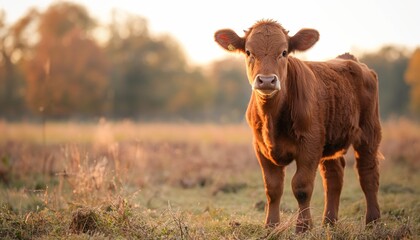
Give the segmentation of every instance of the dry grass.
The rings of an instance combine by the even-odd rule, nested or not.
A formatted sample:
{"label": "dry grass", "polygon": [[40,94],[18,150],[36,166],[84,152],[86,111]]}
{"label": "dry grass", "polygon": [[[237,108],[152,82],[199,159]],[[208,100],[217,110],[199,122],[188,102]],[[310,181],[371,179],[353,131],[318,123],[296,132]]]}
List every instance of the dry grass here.
{"label": "dry grass", "polygon": [[[217,142],[248,143],[251,138],[251,133],[245,123],[241,124],[230,124],[218,125],[210,123],[204,124],[199,124],[181,123],[177,124],[165,123],[136,123],[128,120],[119,122],[109,122],[104,119],[100,119],[98,123],[83,123],[83,124],[71,122],[47,122],[46,127],[46,144],[67,144],[72,143],[83,144],[106,145],[118,142],[132,141],[156,143],[157,142],[197,142],[202,143]],[[42,124],[28,123],[13,123],[0,121],[0,130],[3,134],[0,143],[13,142],[21,142],[42,144],[43,140],[43,131]]]}
{"label": "dry grass", "polygon": [[4,132],[6,137],[0,140],[0,238],[11,239],[87,239],[119,238],[140,239],[374,239],[416,239],[420,234],[420,192],[418,188],[420,177],[416,172],[419,166],[419,155],[420,127],[409,120],[400,119],[384,123],[384,136],[382,151],[386,158],[381,165],[381,179],[380,202],[382,209],[382,222],[369,228],[364,228],[363,217],[365,208],[362,194],[353,169],[347,167],[344,190],[341,199],[340,220],[336,227],[326,228],[320,226],[323,204],[322,185],[318,176],[312,204],[315,225],[313,230],[303,235],[294,235],[294,224],[296,217],[296,202],[290,189],[290,180],[295,166],[290,167],[286,175],[285,191],[281,207],[282,224],[275,229],[265,229],[263,225],[265,196],[263,190],[260,170],[252,149],[250,130],[244,125],[184,124],[138,124],[130,122],[109,123],[102,120],[98,124],[48,123],[46,127],[46,145],[42,139],[42,126],[34,124],[0,122],[0,131]]}
{"label": "dry grass", "polygon": [[397,119],[392,119],[384,123],[383,124],[384,131],[383,132],[383,139],[381,149],[384,155],[391,160],[387,162],[405,163],[411,166],[415,171],[420,169],[420,126],[418,122],[414,122],[404,118]]}

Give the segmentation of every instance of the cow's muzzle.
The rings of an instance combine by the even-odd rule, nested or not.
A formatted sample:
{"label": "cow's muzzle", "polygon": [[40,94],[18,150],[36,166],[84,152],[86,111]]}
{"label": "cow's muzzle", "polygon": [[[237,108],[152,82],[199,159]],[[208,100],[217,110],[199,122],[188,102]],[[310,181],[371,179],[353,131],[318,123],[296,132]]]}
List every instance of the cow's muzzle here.
{"label": "cow's muzzle", "polygon": [[281,88],[280,86],[280,82],[276,74],[266,75],[258,74],[255,78],[252,87],[255,92],[262,97],[266,98],[270,98],[276,94]]}

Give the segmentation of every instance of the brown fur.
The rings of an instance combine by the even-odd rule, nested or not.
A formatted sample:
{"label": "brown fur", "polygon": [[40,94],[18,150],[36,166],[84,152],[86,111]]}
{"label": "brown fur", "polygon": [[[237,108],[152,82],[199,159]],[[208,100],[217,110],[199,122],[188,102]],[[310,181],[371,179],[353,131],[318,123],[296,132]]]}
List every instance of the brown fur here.
{"label": "brown fur", "polygon": [[291,38],[279,23],[270,20],[258,22],[246,32],[245,37],[241,38],[231,30],[226,29],[216,32],[215,37],[216,41],[227,50],[243,52],[247,55],[247,72],[251,85],[258,74],[275,74],[280,82],[281,89],[271,98],[264,98],[253,90],[246,115],[247,121],[253,130],[255,151],[262,170],[267,198],[267,210],[266,225],[275,225],[279,223],[279,205],[283,190],[284,168],[295,159],[297,169],[292,181],[292,189],[299,205],[299,212],[296,229],[297,232],[306,231],[311,225],[310,203],[317,167],[321,172],[325,193],[324,223],[334,223],[337,219],[340,193],[342,188],[345,163],[343,155],[351,145],[355,150],[356,162],[361,186],[365,196],[367,205],[366,224],[381,218],[377,198],[379,183],[378,160],[378,148],[381,138],[381,130],[378,111],[378,83],[376,74],[350,54],[346,53],[333,60],[322,62],[306,62],[281,53],[307,50],[319,39],[318,31],[311,29],[303,29]]}

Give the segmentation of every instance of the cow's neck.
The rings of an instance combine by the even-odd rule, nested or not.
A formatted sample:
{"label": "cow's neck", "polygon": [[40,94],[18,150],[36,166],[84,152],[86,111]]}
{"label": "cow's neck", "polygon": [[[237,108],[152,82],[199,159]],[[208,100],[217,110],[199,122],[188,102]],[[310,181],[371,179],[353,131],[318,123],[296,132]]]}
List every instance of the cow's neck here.
{"label": "cow's neck", "polygon": [[256,134],[260,135],[265,145],[269,149],[274,148],[275,142],[275,135],[281,131],[280,129],[279,122],[283,121],[287,121],[290,117],[286,109],[287,107],[285,103],[286,96],[284,96],[281,91],[271,99],[265,100],[258,98],[254,92],[250,103],[254,105],[254,121],[253,127]]}
{"label": "cow's neck", "polygon": [[269,117],[270,118],[277,119],[281,113],[284,104],[285,97],[279,92],[272,98],[268,99],[264,99],[260,98],[254,93],[253,94],[254,100],[254,104],[256,105],[259,117],[261,118],[265,118]]}

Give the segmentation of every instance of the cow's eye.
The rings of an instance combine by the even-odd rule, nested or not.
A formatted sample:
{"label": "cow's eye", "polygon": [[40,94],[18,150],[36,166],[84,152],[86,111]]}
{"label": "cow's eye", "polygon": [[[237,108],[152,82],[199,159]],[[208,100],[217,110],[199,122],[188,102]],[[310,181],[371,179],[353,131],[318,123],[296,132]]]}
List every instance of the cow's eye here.
{"label": "cow's eye", "polygon": [[286,57],[287,55],[287,51],[285,49],[282,53],[282,57]]}
{"label": "cow's eye", "polygon": [[246,50],[246,55],[249,56],[251,55],[251,52],[248,50]]}

